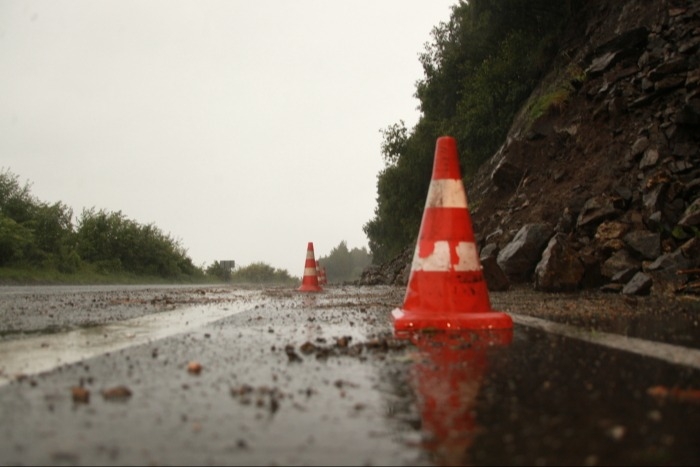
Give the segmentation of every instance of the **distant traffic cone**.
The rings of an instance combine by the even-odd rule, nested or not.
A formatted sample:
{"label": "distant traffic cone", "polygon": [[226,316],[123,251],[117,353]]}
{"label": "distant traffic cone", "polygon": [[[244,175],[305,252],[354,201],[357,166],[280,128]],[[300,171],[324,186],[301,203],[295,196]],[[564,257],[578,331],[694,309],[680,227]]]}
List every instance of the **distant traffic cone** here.
{"label": "distant traffic cone", "polygon": [[325,269],[326,268],[321,266],[319,261],[316,261],[316,268],[318,277],[318,281],[320,286],[326,285],[327,281],[326,280]]}
{"label": "distant traffic cone", "polygon": [[316,262],[314,256],[313,242],[308,242],[304,273],[301,286],[297,289],[298,291],[315,292],[322,291],[322,289],[319,285],[316,266]]}
{"label": "distant traffic cone", "polygon": [[512,318],[507,314],[492,310],[484,277],[474,238],[465,189],[461,177],[455,138],[446,136],[438,138],[435,151],[433,171],[404,301],[403,306],[392,311],[395,333],[422,330],[443,330],[512,329]]}
{"label": "distant traffic cone", "polygon": [[322,286],[323,284],[322,272],[320,263],[317,259],[315,262],[316,268],[316,272],[318,280],[319,285]]}

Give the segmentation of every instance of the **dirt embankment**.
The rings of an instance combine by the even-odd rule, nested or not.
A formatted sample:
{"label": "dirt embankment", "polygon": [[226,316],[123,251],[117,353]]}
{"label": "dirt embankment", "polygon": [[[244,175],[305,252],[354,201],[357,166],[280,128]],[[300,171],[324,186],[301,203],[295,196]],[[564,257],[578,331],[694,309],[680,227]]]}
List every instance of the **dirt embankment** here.
{"label": "dirt embankment", "polygon": [[[513,123],[506,142],[466,185],[476,241],[481,251],[489,245],[494,256],[512,241],[523,225],[547,223],[559,241],[566,260],[583,266],[578,282],[566,285],[573,296],[606,290],[613,310],[617,301],[638,309],[653,300],[655,309],[693,314],[697,312],[697,298],[700,291],[700,217],[695,212],[700,210],[700,65],[700,4],[691,1],[629,0],[622,2],[588,1],[570,28],[552,68]],[[359,283],[407,285],[413,251],[413,247],[384,265],[367,269]],[[538,99],[564,89],[569,96],[533,122],[530,107]],[[637,272],[647,276],[648,282],[628,297],[618,297]],[[512,286],[535,287],[534,263],[527,281],[509,277]]]}

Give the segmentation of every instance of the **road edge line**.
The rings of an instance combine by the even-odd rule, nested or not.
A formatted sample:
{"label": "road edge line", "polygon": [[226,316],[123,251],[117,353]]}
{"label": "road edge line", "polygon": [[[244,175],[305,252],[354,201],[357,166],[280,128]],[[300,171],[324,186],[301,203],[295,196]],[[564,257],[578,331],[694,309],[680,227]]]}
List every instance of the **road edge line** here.
{"label": "road edge line", "polygon": [[662,360],[669,363],[700,369],[700,350],[686,347],[610,333],[588,330],[574,326],[550,321],[530,316],[513,313],[509,313],[516,324],[537,328],[547,332],[557,334],[616,349],[630,352]]}

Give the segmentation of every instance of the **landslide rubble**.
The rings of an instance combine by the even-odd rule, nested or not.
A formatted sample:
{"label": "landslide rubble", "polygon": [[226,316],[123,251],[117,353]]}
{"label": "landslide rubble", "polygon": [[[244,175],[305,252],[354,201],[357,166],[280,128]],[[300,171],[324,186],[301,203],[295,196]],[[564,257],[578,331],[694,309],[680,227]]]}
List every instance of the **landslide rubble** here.
{"label": "landslide rubble", "polygon": [[[505,142],[466,185],[469,207],[486,281],[491,291],[506,291],[514,284],[524,284],[545,293],[597,291],[628,296],[652,295],[669,299],[700,294],[700,3],[691,1],[629,0],[620,2],[589,1],[574,22],[549,73],[515,119]],[[414,246],[386,264],[366,269],[358,283],[407,285]],[[533,103],[564,88],[569,97],[551,106],[545,114],[533,117]]]}

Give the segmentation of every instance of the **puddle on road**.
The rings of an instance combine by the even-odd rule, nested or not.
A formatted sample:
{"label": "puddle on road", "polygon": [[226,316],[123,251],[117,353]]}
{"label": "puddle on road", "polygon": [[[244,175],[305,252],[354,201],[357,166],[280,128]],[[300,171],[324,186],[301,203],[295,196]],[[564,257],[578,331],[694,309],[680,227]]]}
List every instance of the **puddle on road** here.
{"label": "puddle on road", "polygon": [[228,303],[224,306],[208,305],[201,305],[165,312],[161,312],[108,325],[84,328],[64,333],[46,335],[0,342],[0,386],[5,385],[20,375],[28,376],[50,370],[59,366],[76,362],[99,355],[190,331],[215,321],[253,308],[264,303],[264,299],[257,297],[237,303]]}

